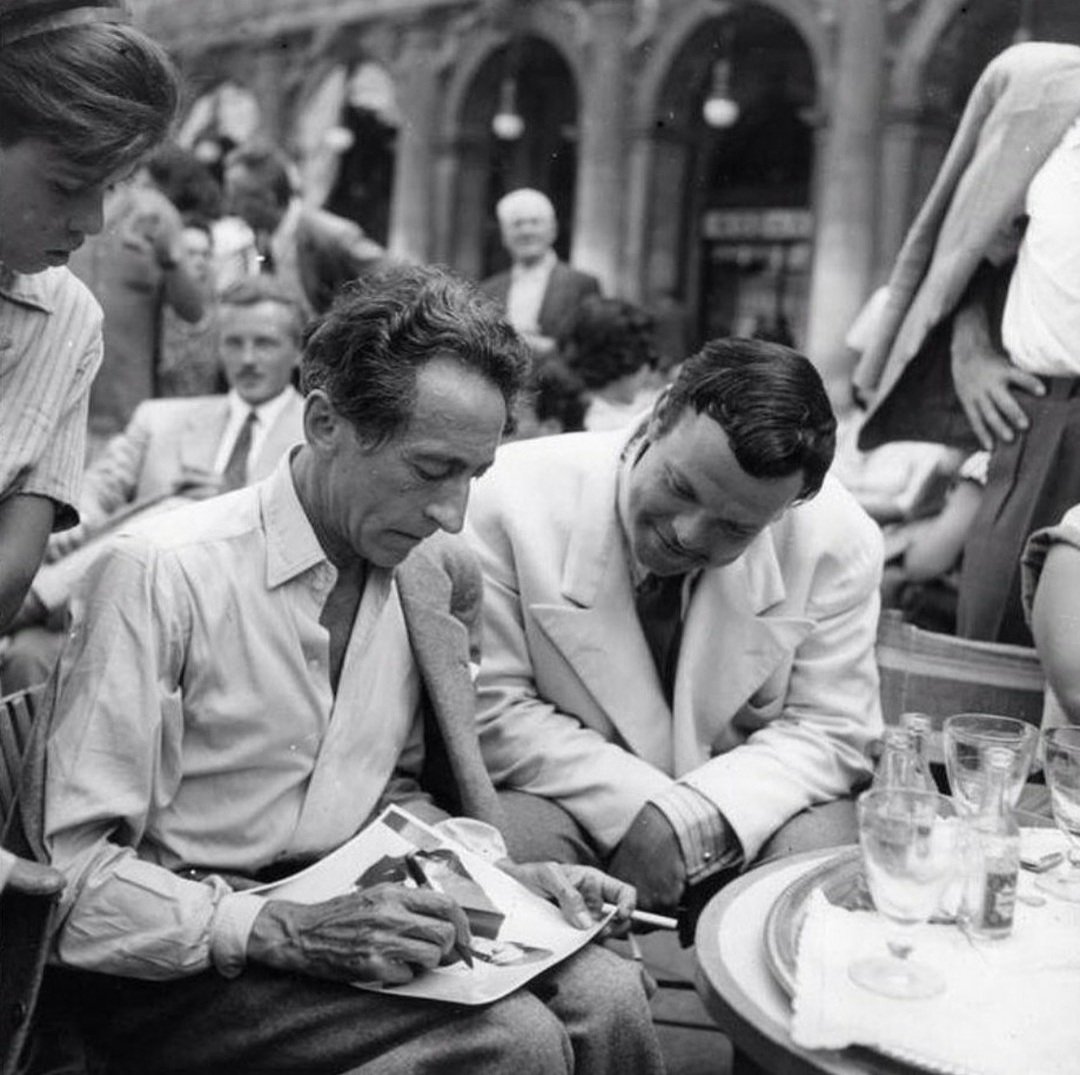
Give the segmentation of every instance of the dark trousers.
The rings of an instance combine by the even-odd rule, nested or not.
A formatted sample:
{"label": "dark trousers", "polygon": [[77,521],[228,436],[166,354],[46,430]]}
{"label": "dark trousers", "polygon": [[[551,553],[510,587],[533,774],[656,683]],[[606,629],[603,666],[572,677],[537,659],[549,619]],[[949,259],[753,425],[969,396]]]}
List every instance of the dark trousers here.
{"label": "dark trousers", "polygon": [[1080,378],[1043,378],[1048,393],[1042,398],[1019,393],[1017,397],[1030,421],[1029,430],[1010,444],[997,445],[991,457],[986,490],[964,549],[957,614],[957,633],[960,637],[1028,646],[1034,644],[1022,608],[1020,586],[1021,575],[1020,560],[1026,541],[1034,531],[1058,523],[1065,511],[1080,501]]}

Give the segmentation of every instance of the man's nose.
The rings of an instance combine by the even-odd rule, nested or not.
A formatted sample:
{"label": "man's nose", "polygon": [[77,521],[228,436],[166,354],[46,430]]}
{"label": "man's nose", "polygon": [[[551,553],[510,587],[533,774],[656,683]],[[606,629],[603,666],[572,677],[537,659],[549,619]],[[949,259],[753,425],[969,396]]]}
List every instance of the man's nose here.
{"label": "man's nose", "polygon": [[724,545],[723,535],[717,525],[703,512],[694,512],[681,515],[675,520],[673,527],[677,539],[683,550],[690,554],[703,558],[709,558]]}
{"label": "man's nose", "polygon": [[447,483],[439,497],[430,503],[427,509],[427,516],[443,530],[450,533],[458,533],[462,530],[469,497],[469,479]]}

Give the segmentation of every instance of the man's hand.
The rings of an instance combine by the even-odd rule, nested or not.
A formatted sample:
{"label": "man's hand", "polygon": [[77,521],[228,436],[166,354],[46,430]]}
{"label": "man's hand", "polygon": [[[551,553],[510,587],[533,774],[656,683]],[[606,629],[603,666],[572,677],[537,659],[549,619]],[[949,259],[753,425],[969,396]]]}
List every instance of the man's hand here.
{"label": "man's hand", "polygon": [[664,912],[673,912],[681,900],[686,884],[686,868],[676,834],[664,814],[654,805],[647,803],[641,809],[616,849],[609,866],[612,873],[636,887],[640,904],[646,909]]}
{"label": "man's hand", "polygon": [[498,863],[502,869],[525,887],[543,897],[555,899],[568,922],[583,929],[593,926],[602,913],[603,903],[615,904],[617,910],[608,931],[618,936],[629,930],[630,916],[636,905],[636,893],[633,887],[592,867],[551,862],[518,864],[507,859]]}
{"label": "man's hand", "polygon": [[997,438],[1009,444],[1017,433],[1028,429],[1028,418],[1012,393],[1017,389],[1040,397],[1045,391],[1042,382],[1036,377],[1013,366],[1005,355],[994,346],[987,327],[985,312],[975,303],[958,312],[954,323],[951,352],[951,369],[955,390],[970,424],[983,448],[991,451]]}
{"label": "man's hand", "polygon": [[520,333],[523,340],[529,347],[536,358],[543,358],[551,356],[557,350],[557,342],[554,338],[537,333],[524,332]]}
{"label": "man's hand", "polygon": [[418,972],[452,960],[454,943],[469,947],[472,939],[464,912],[452,899],[442,893],[387,883],[311,905],[271,900],[257,915],[248,943],[248,959],[273,967],[337,981],[403,984],[412,980]]}

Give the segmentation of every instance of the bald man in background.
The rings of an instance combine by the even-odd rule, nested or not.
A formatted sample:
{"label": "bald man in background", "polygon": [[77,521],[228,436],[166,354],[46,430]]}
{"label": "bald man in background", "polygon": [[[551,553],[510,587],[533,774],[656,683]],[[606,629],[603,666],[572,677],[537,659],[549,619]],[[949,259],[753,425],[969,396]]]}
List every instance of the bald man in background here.
{"label": "bald man in background", "polygon": [[503,308],[508,320],[530,345],[534,356],[547,357],[555,351],[558,339],[568,330],[582,300],[588,296],[601,294],[600,282],[592,275],[574,269],[558,259],[552,247],[558,233],[554,207],[545,194],[530,188],[521,188],[504,195],[495,207],[504,246],[512,261],[511,268],[488,278],[480,284],[480,289]]}

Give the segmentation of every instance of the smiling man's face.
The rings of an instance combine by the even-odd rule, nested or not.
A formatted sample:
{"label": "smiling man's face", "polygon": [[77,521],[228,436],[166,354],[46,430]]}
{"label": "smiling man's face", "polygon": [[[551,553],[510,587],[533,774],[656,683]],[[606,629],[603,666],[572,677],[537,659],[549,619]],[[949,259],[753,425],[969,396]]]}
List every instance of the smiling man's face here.
{"label": "smiling man's face", "polygon": [[0,263],[17,272],[31,274],[66,263],[71,253],[81,245],[86,236],[100,232],[103,222],[103,200],[106,193],[123,176],[92,177],[69,162],[58,148],[41,139],[25,138],[7,146],[0,146]]}
{"label": "smiling man's face", "polygon": [[630,469],[627,501],[632,552],[639,565],[658,576],[669,576],[704,567],[724,566],[738,558],[765,526],[778,519],[797,498],[804,482],[802,472],[776,479],[759,479],[746,473],[735,458],[726,433],[714,419],[688,408],[668,431],[659,435],[655,418],[650,424],[643,449]]}

